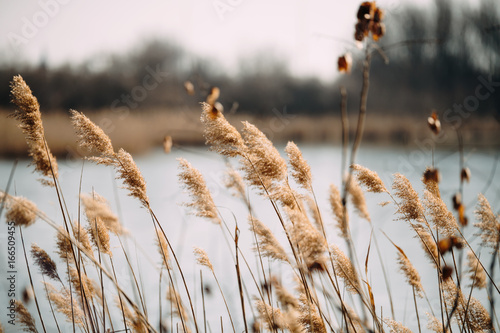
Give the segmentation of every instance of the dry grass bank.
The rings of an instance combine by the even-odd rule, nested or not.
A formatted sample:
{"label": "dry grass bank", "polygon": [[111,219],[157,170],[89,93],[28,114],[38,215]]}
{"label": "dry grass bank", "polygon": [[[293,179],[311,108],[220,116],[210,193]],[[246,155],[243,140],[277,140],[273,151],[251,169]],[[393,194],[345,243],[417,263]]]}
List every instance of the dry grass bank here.
{"label": "dry grass bank", "polygon": [[[86,114],[108,134],[117,147],[122,147],[133,154],[142,153],[161,145],[166,134],[172,136],[175,145],[200,145],[205,144],[199,119],[201,111],[192,109],[182,109],[180,110],[148,110],[125,115],[104,111],[91,113],[86,110],[81,110]],[[229,121],[239,129],[241,128],[241,121],[246,120],[256,125],[274,142],[281,143],[291,140],[310,143],[339,143],[341,139],[341,125],[339,117],[333,116],[310,117],[302,115],[284,115],[274,114],[264,117],[241,113],[226,114]],[[418,117],[401,117],[372,115],[368,114],[363,140],[365,144],[402,145],[416,145],[421,140],[425,140],[427,131],[425,115]],[[76,137],[67,112],[43,114],[46,138],[53,153],[57,155],[66,155],[70,152],[77,152]],[[0,156],[26,156],[26,144],[24,138],[15,121],[7,116],[13,111],[0,109]],[[498,135],[499,123],[493,119],[471,119],[462,127],[466,144],[493,146],[500,146],[500,136]],[[455,145],[457,140],[452,128],[443,123],[445,136],[442,145]],[[351,138],[354,133],[355,118],[353,114],[350,124]]]}

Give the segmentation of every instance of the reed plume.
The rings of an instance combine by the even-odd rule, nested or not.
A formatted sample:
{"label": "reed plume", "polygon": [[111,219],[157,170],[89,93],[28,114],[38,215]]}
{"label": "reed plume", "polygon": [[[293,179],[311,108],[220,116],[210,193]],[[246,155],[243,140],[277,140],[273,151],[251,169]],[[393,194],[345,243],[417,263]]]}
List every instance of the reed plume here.
{"label": "reed plume", "polygon": [[311,217],[314,222],[315,226],[318,230],[322,230],[322,220],[320,212],[316,202],[311,196],[305,196],[303,199],[307,205],[308,209],[309,212]]}
{"label": "reed plume", "polygon": [[422,182],[424,185],[426,190],[433,194],[435,196],[439,198],[441,197],[439,187],[440,175],[438,169],[427,167],[424,173],[422,178]]}
{"label": "reed plume", "polygon": [[233,196],[244,199],[246,198],[246,188],[242,178],[239,172],[238,172],[231,167],[228,167],[226,171],[226,176],[224,180],[225,187],[233,191],[232,192]]}
{"label": "reed plume", "polygon": [[74,297],[72,297],[68,290],[64,288],[59,292],[51,283],[47,282],[43,282],[47,291],[48,298],[51,303],[55,305],[56,311],[64,315],[67,321],[82,326],[84,321],[84,314],[82,310]]}
{"label": "reed plume", "polygon": [[264,321],[269,331],[283,330],[287,330],[288,328],[285,318],[282,312],[279,308],[275,308],[259,299],[255,299],[255,306],[259,314],[262,321]]}
{"label": "reed plume", "polygon": [[351,261],[347,255],[334,244],[330,245],[330,253],[334,262],[335,273],[344,281],[345,286],[348,291],[354,294],[359,294],[360,290],[360,286],[358,276],[354,267]]}
{"label": "reed plume", "polygon": [[402,220],[414,220],[418,222],[422,221],[424,217],[424,209],[416,191],[413,188],[411,184],[407,178],[403,175],[397,172],[394,176],[393,186],[392,187],[395,191],[395,196],[400,199],[399,206],[397,213],[403,215],[399,218]]}
{"label": "reed plume", "polygon": [[431,234],[425,226],[419,225],[415,225],[414,229],[421,244],[425,254],[430,260],[432,265],[436,265],[438,262],[438,248],[436,242]]}
{"label": "reed plume", "polygon": [[43,125],[41,117],[40,106],[37,99],[32,93],[32,91],[20,75],[14,76],[10,85],[12,98],[11,102],[15,104],[17,108],[13,114],[12,117],[19,121],[19,127],[25,135],[29,153],[33,160],[32,163],[36,170],[49,179],[41,179],[42,184],[47,185],[54,186],[53,178],[58,178],[58,167],[56,159],[51,153],[46,143],[45,138]]}
{"label": "reed plume", "polygon": [[80,146],[85,149],[91,152],[98,152],[102,156],[112,158],[115,154],[110,138],[105,134],[103,130],[83,114],[75,110],[70,109],[70,112],[73,126],[76,130]]}
{"label": "reed plume", "polygon": [[92,218],[94,219],[88,219],[88,224],[87,230],[90,236],[90,238],[96,249],[97,249],[102,253],[109,254],[107,255],[112,256],[112,252],[110,248],[110,239],[108,230],[104,224],[101,218],[97,217]]}
{"label": "reed plume", "polygon": [[263,257],[265,257],[285,262],[290,262],[285,251],[281,245],[275,237],[271,230],[260,221],[252,216],[249,216],[248,220],[250,225],[250,230],[254,232],[257,236],[260,253]]}
{"label": "reed plume", "polygon": [[196,262],[200,265],[204,266],[210,269],[210,271],[214,272],[214,270],[211,262],[206,252],[202,249],[198,247],[195,247],[193,250],[194,254],[196,258]]}
{"label": "reed plume", "polygon": [[365,219],[370,222],[371,222],[370,216],[366,205],[366,201],[363,192],[356,179],[352,177],[349,183],[348,190],[351,196],[351,201],[353,205],[359,216]]}
{"label": "reed plume", "polygon": [[115,234],[116,235],[120,235],[124,233],[124,230],[118,218],[112,211],[106,199],[98,194],[94,192],[90,195],[82,193],[80,197],[85,209],[85,213],[88,221],[93,221],[97,219],[101,220],[107,230]]}
{"label": "reed plume", "polygon": [[234,126],[230,125],[221,112],[212,112],[212,106],[207,103],[202,103],[202,110],[201,121],[204,126],[204,136],[206,140],[206,144],[210,146],[210,149],[224,156],[233,157],[240,156],[246,149],[245,145],[240,133],[236,129]]}
{"label": "reed plume", "polygon": [[38,210],[36,204],[29,200],[23,197],[9,197],[8,208],[6,212],[6,220],[10,222],[14,222],[15,226],[20,226],[27,227],[31,225],[36,221]]}
{"label": "reed plume", "polygon": [[141,202],[144,207],[149,208],[149,199],[147,195],[146,183],[139,169],[133,159],[131,155],[123,149],[119,149],[116,157],[118,161],[117,170],[119,174],[118,178],[122,180],[125,184],[125,188],[129,190],[129,195],[136,198]]}
{"label": "reed plume", "polygon": [[356,173],[356,177],[359,183],[360,183],[366,187],[368,192],[379,193],[389,193],[385,186],[383,182],[380,178],[376,172],[372,171],[367,168],[357,164],[354,164],[350,166]]}
{"label": "reed plume", "polygon": [[299,300],[290,292],[282,285],[276,277],[272,276],[270,279],[270,283],[273,285],[276,296],[278,301],[282,307],[285,311],[289,311],[289,309],[299,309]]}
{"label": "reed plume", "polygon": [[[180,318],[183,323],[187,323],[189,316],[188,318],[188,313],[182,303],[181,300],[180,296],[174,288],[169,287],[167,291],[167,300],[171,303],[174,310],[174,314],[175,314]],[[185,333],[189,333],[191,331],[184,325],[183,324],[184,331]],[[147,332],[146,330],[143,332]]]}
{"label": "reed plume", "polygon": [[312,183],[312,176],[310,167],[307,162],[303,157],[301,152],[297,146],[294,142],[290,141],[285,148],[285,152],[287,153],[290,166],[292,167],[292,175],[296,182],[301,186],[306,189],[311,189]]}
{"label": "reed plume", "polygon": [[410,261],[404,252],[398,247],[398,260],[399,268],[406,278],[407,281],[412,288],[414,288],[416,295],[422,298],[424,290],[422,285],[420,276],[417,270]]}
{"label": "reed plume", "polygon": [[487,284],[487,276],[485,271],[483,267],[477,258],[473,253],[469,251],[467,255],[467,259],[468,259],[467,263],[469,270],[468,269],[469,277],[472,282],[472,286],[481,289],[486,288]]}
{"label": "reed plume", "polygon": [[15,311],[17,315],[16,317],[16,321],[18,322],[24,327],[24,331],[26,331],[36,333],[38,332],[36,328],[35,320],[34,319],[27,309],[23,304],[23,303],[18,300],[15,300]]}
{"label": "reed plume", "polygon": [[451,212],[448,209],[446,205],[440,197],[436,197],[435,195],[428,191],[424,191],[424,205],[432,223],[438,228],[438,231],[447,237],[451,237],[456,233],[459,228],[455,218]]}
{"label": "reed plume", "polygon": [[[330,205],[332,209],[335,219],[338,223],[336,225],[339,230],[339,236],[345,239],[349,239],[349,229],[348,222],[349,220],[347,215],[344,220],[344,212],[341,195],[338,188],[334,184],[330,184],[329,199]],[[345,213],[347,214],[347,210]]]}
{"label": "reed plume", "polygon": [[[426,313],[426,314],[428,318],[427,328],[432,331],[438,333],[442,333],[444,332],[444,328],[441,320],[436,318],[436,317],[429,313]],[[449,331],[447,328],[446,333],[450,332]]]}
{"label": "reed plume", "polygon": [[405,327],[402,323],[396,321],[390,318],[385,318],[384,321],[389,328],[391,333],[412,333],[412,332],[409,328]]}
{"label": "reed plume", "polygon": [[304,327],[306,332],[328,333],[327,332],[325,325],[320,315],[319,311],[317,307],[307,295],[303,284],[299,282],[298,288],[299,294],[299,315],[298,320],[300,324]]}
{"label": "reed plume", "polygon": [[216,207],[210,192],[201,173],[182,157],[178,159],[181,171],[178,176],[179,179],[184,185],[193,200],[193,202],[184,204],[188,207],[193,207],[196,211],[196,216],[203,217],[210,219],[214,224],[221,224]]}
{"label": "reed plume", "polygon": [[97,295],[98,291],[94,286],[93,282],[83,271],[78,271],[75,267],[69,266],[69,273],[68,271],[69,280],[73,286],[73,290],[75,294],[79,296],[82,305],[84,303],[86,298],[91,299]]}
{"label": "reed plume", "polygon": [[61,281],[57,271],[57,265],[46,252],[37,245],[34,242],[31,246],[31,253],[36,265],[38,266],[40,273],[45,275],[55,280]]}
{"label": "reed plume", "polygon": [[500,242],[500,224],[499,219],[495,216],[489,203],[485,196],[483,194],[479,194],[475,212],[476,219],[480,222],[473,224],[481,230],[479,234],[481,237],[483,246],[488,246],[493,248],[497,247],[498,242]]}
{"label": "reed plume", "polygon": [[167,269],[171,269],[171,267],[169,261],[170,258],[169,253],[168,244],[166,239],[162,232],[158,232],[158,237],[156,238],[156,242],[158,249],[160,255],[162,259],[162,263],[163,267]]}
{"label": "reed plume", "polygon": [[91,243],[88,232],[87,231],[81,224],[75,223],[73,225],[73,233],[74,237],[82,246],[87,252],[87,254],[93,257],[93,252]]}
{"label": "reed plume", "polygon": [[117,298],[116,304],[117,302],[117,306],[123,309],[123,314],[125,318],[128,328],[130,328],[132,332],[137,333],[146,333],[149,331],[148,330],[142,319],[140,315],[138,315],[136,311],[133,312],[128,306],[127,304],[122,302],[118,299]]}
{"label": "reed plume", "polygon": [[74,262],[72,243],[70,239],[70,237],[66,231],[63,227],[59,227],[56,236],[56,244],[57,250],[56,252],[62,260],[66,261],[67,260],[71,262]]}

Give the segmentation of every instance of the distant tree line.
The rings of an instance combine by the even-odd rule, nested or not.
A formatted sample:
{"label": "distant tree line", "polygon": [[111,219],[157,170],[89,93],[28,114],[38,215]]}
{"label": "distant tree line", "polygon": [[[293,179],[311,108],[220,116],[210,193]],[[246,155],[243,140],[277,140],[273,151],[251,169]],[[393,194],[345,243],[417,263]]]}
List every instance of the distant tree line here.
{"label": "distant tree line", "polygon": [[[13,75],[21,73],[37,96],[45,111],[64,110],[71,108],[90,110],[125,107],[138,109],[158,108],[193,107],[203,100],[211,85],[219,86],[222,92],[220,101],[227,108],[237,104],[239,112],[270,113],[272,109],[286,106],[287,112],[317,114],[338,110],[340,85],[348,90],[350,110],[356,108],[361,81],[362,52],[353,45],[354,68],[351,74],[342,75],[336,82],[325,83],[313,77],[299,78],[292,76],[281,60],[270,56],[258,58],[242,69],[238,75],[228,75],[217,69],[217,65],[188,53],[178,46],[168,42],[155,40],[148,43],[134,53],[106,57],[77,66],[67,65],[51,69],[42,63],[38,65],[0,64],[0,107],[9,107],[9,82]],[[451,108],[450,118],[460,113],[460,104],[463,113],[474,112],[479,115],[499,115],[500,100],[500,9],[495,0],[482,0],[473,6],[451,0],[436,0],[431,8],[407,6],[386,13],[387,33],[378,44],[379,50],[374,52],[370,74],[371,83],[368,106],[371,112],[398,113],[421,113],[435,109],[442,113]],[[183,85],[188,79],[195,88],[195,96],[187,96]]]}

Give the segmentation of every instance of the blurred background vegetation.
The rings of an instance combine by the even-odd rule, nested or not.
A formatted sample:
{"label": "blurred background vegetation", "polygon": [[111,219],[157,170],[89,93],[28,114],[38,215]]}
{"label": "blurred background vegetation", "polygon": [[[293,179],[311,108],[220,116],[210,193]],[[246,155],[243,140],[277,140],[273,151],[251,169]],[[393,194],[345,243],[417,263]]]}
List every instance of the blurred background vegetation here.
{"label": "blurred background vegetation", "polygon": [[[153,109],[174,110],[181,108],[196,109],[213,85],[221,87],[220,101],[228,111],[236,106],[239,114],[272,115],[272,110],[285,108],[288,114],[315,116],[340,114],[340,86],[348,88],[349,110],[354,114],[358,106],[363,54],[354,43],[332,39],[331,43],[345,43],[353,56],[353,68],[351,74],[339,75],[335,81],[326,82],[314,77],[294,77],[284,61],[264,52],[241,59],[238,74],[226,74],[216,62],[189,54],[180,46],[165,40],[150,40],[130,51],[119,54],[111,54],[88,60],[80,65],[69,64],[50,69],[43,60],[38,64],[0,63],[0,108],[10,109],[9,82],[15,74],[21,74],[37,96],[44,112],[49,113],[73,108],[87,113],[109,109],[124,95],[129,94],[134,87],[142,85],[148,66],[152,69],[160,68],[169,74],[157,89],[151,90],[132,112],[142,112]],[[399,9],[396,16],[386,12],[387,33],[378,44],[381,52],[374,52],[370,77],[371,83],[368,101],[368,110],[371,115],[410,116],[427,117],[434,108],[441,115],[455,104],[462,103],[467,96],[474,95],[479,76],[500,83],[500,8],[495,1],[481,0],[475,6],[451,0],[434,1],[434,9],[408,6]],[[475,118],[500,121],[500,86],[489,98],[481,102],[474,114]],[[194,84],[196,95],[187,96],[183,83],[188,80]]]}

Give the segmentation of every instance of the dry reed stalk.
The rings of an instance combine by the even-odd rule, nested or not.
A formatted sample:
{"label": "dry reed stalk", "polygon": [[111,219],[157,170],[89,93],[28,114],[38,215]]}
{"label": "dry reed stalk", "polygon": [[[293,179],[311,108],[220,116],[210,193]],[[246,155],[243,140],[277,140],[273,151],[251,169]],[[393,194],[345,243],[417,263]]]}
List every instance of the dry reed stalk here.
{"label": "dry reed stalk", "polygon": [[349,193],[351,196],[351,201],[355,209],[360,217],[365,219],[370,222],[371,222],[370,216],[367,208],[365,198],[362,190],[358,183],[358,182],[355,178],[351,178],[351,180],[348,189]]}
{"label": "dry reed stalk", "polygon": [[78,295],[82,305],[84,303],[86,297],[88,301],[93,298],[99,294],[98,293],[99,288],[95,288],[95,285],[92,279],[90,279],[84,272],[78,271],[75,267],[69,266],[68,271],[69,269],[68,276],[69,280],[73,286],[73,292]]}
{"label": "dry reed stalk", "polygon": [[368,192],[379,193],[389,193],[385,186],[383,182],[380,178],[376,172],[372,171],[367,168],[357,164],[355,164],[350,166],[356,173],[356,177],[359,183],[360,183],[366,187]]}
{"label": "dry reed stalk", "polygon": [[[188,314],[183,305],[180,296],[174,288],[169,287],[167,291],[167,299],[172,305],[175,310],[174,313],[176,315],[180,318],[183,323],[187,323],[188,321]],[[189,333],[190,331],[188,327],[183,324],[184,331],[185,333]]]}
{"label": "dry reed stalk", "polygon": [[258,244],[261,256],[271,259],[273,259],[285,262],[289,262],[287,254],[270,229],[266,226],[259,220],[251,216],[249,216],[248,220],[250,225],[249,229],[255,233],[258,240]]}
{"label": "dry reed stalk", "polygon": [[158,237],[156,238],[156,242],[158,249],[160,255],[162,259],[162,263],[163,267],[167,269],[171,269],[171,266],[169,262],[170,259],[169,254],[168,244],[163,234],[157,230]]}
{"label": "dry reed stalk", "polygon": [[334,262],[335,273],[344,281],[345,286],[348,291],[354,294],[359,294],[361,290],[357,273],[349,257],[334,244],[330,245],[330,253],[332,258]]}
{"label": "dry reed stalk", "polygon": [[77,223],[73,223],[73,233],[74,237],[79,243],[87,252],[87,253],[93,257],[93,252],[91,242],[89,236],[89,235],[86,229],[84,229],[82,225]]}
{"label": "dry reed stalk", "polygon": [[178,176],[179,180],[182,182],[193,200],[191,203],[184,203],[185,206],[194,208],[196,211],[196,216],[208,218],[215,224],[221,224],[221,220],[218,216],[218,212],[210,192],[201,173],[182,157],[178,159],[181,171]]}
{"label": "dry reed stalk", "polygon": [[307,162],[303,157],[301,152],[297,146],[294,142],[289,141],[285,149],[286,154],[287,152],[289,162],[292,169],[292,175],[296,182],[301,186],[306,189],[311,189],[312,183],[312,178],[311,169]]}
{"label": "dry reed stalk", "polygon": [[56,159],[51,153],[45,142],[45,138],[39,103],[29,87],[20,75],[14,76],[10,85],[11,89],[12,101],[17,107],[12,116],[20,122],[19,127],[25,135],[28,146],[29,155],[33,158],[32,164],[35,165],[35,170],[39,172],[48,179],[41,180],[42,184],[47,185],[54,186],[53,180],[58,177],[58,167]]}
{"label": "dry reed stalk", "polygon": [[55,305],[56,311],[64,315],[67,321],[83,327],[84,323],[84,314],[82,310],[78,304],[75,298],[72,297],[67,289],[62,289],[62,291],[58,291],[53,285],[47,282],[43,282],[47,291],[47,296],[50,302]]}
{"label": "dry reed stalk", "polygon": [[119,299],[115,302],[122,308],[123,314],[126,320],[126,326],[131,329],[132,332],[139,333],[146,333],[149,331],[148,330],[142,319],[137,313],[132,311],[125,303],[122,303]]}
{"label": "dry reed stalk", "polygon": [[475,212],[476,219],[480,222],[473,225],[480,229],[480,234],[482,241],[482,246],[486,246],[491,247],[495,249],[500,241],[500,219],[494,214],[492,209],[487,199],[483,194],[479,194]]}
{"label": "dry reed stalk", "polygon": [[419,225],[414,225],[414,229],[420,241],[425,254],[430,260],[432,265],[436,266],[438,262],[438,248],[435,240],[426,227]]}
{"label": "dry reed stalk", "polygon": [[386,325],[390,328],[390,332],[393,333],[412,333],[412,332],[409,328],[405,327],[402,323],[396,321],[390,318],[385,318],[384,321]]}
{"label": "dry reed stalk", "polygon": [[8,207],[6,213],[6,220],[10,222],[14,222],[15,226],[22,226],[27,227],[31,225],[36,221],[38,210],[36,204],[29,200],[23,197],[14,197],[10,196],[8,202]]}
{"label": "dry reed stalk", "polygon": [[91,195],[87,194],[81,194],[80,197],[85,209],[85,213],[87,217],[88,221],[93,221],[96,219],[100,219],[108,230],[116,235],[121,235],[124,233],[124,229],[120,223],[118,218],[112,211],[106,199],[93,191]]}
{"label": "dry reed stalk", "polygon": [[[349,222],[348,216],[344,216],[344,211],[342,203],[342,200],[339,189],[333,184],[330,184],[329,199],[330,205],[334,214],[337,223],[336,225],[340,232],[339,236],[347,240],[349,237],[349,231],[348,220]],[[347,215],[347,210],[346,213]]]}
{"label": "dry reed stalk", "polygon": [[394,174],[394,179],[392,187],[395,191],[395,197],[401,199],[399,203],[399,208],[396,212],[403,215],[399,218],[402,220],[414,220],[420,223],[424,217],[424,209],[416,191],[413,188],[411,184],[407,178],[403,175],[399,173]]}
{"label": "dry reed stalk", "polygon": [[35,263],[39,268],[40,273],[45,275],[55,280],[61,281],[61,280],[57,272],[57,265],[44,250],[34,243],[31,246],[31,253]]}
{"label": "dry reed stalk", "polygon": [[233,157],[239,156],[246,151],[245,144],[240,134],[234,126],[230,125],[221,112],[212,112],[212,106],[207,103],[202,103],[202,110],[201,121],[204,126],[204,136],[206,140],[206,144],[210,146],[210,149],[224,156]]}
{"label": "dry reed stalk", "polygon": [[453,214],[449,211],[446,205],[440,197],[436,197],[435,195],[428,191],[424,191],[424,205],[432,223],[437,227],[439,233],[447,237],[454,236],[459,228],[455,218]]}
{"label": "dry reed stalk", "polygon": [[486,288],[487,284],[487,277],[485,271],[483,267],[477,258],[473,253],[469,251],[467,255],[468,262],[467,263],[469,270],[468,269],[469,276],[472,282],[472,286],[479,289]]}

